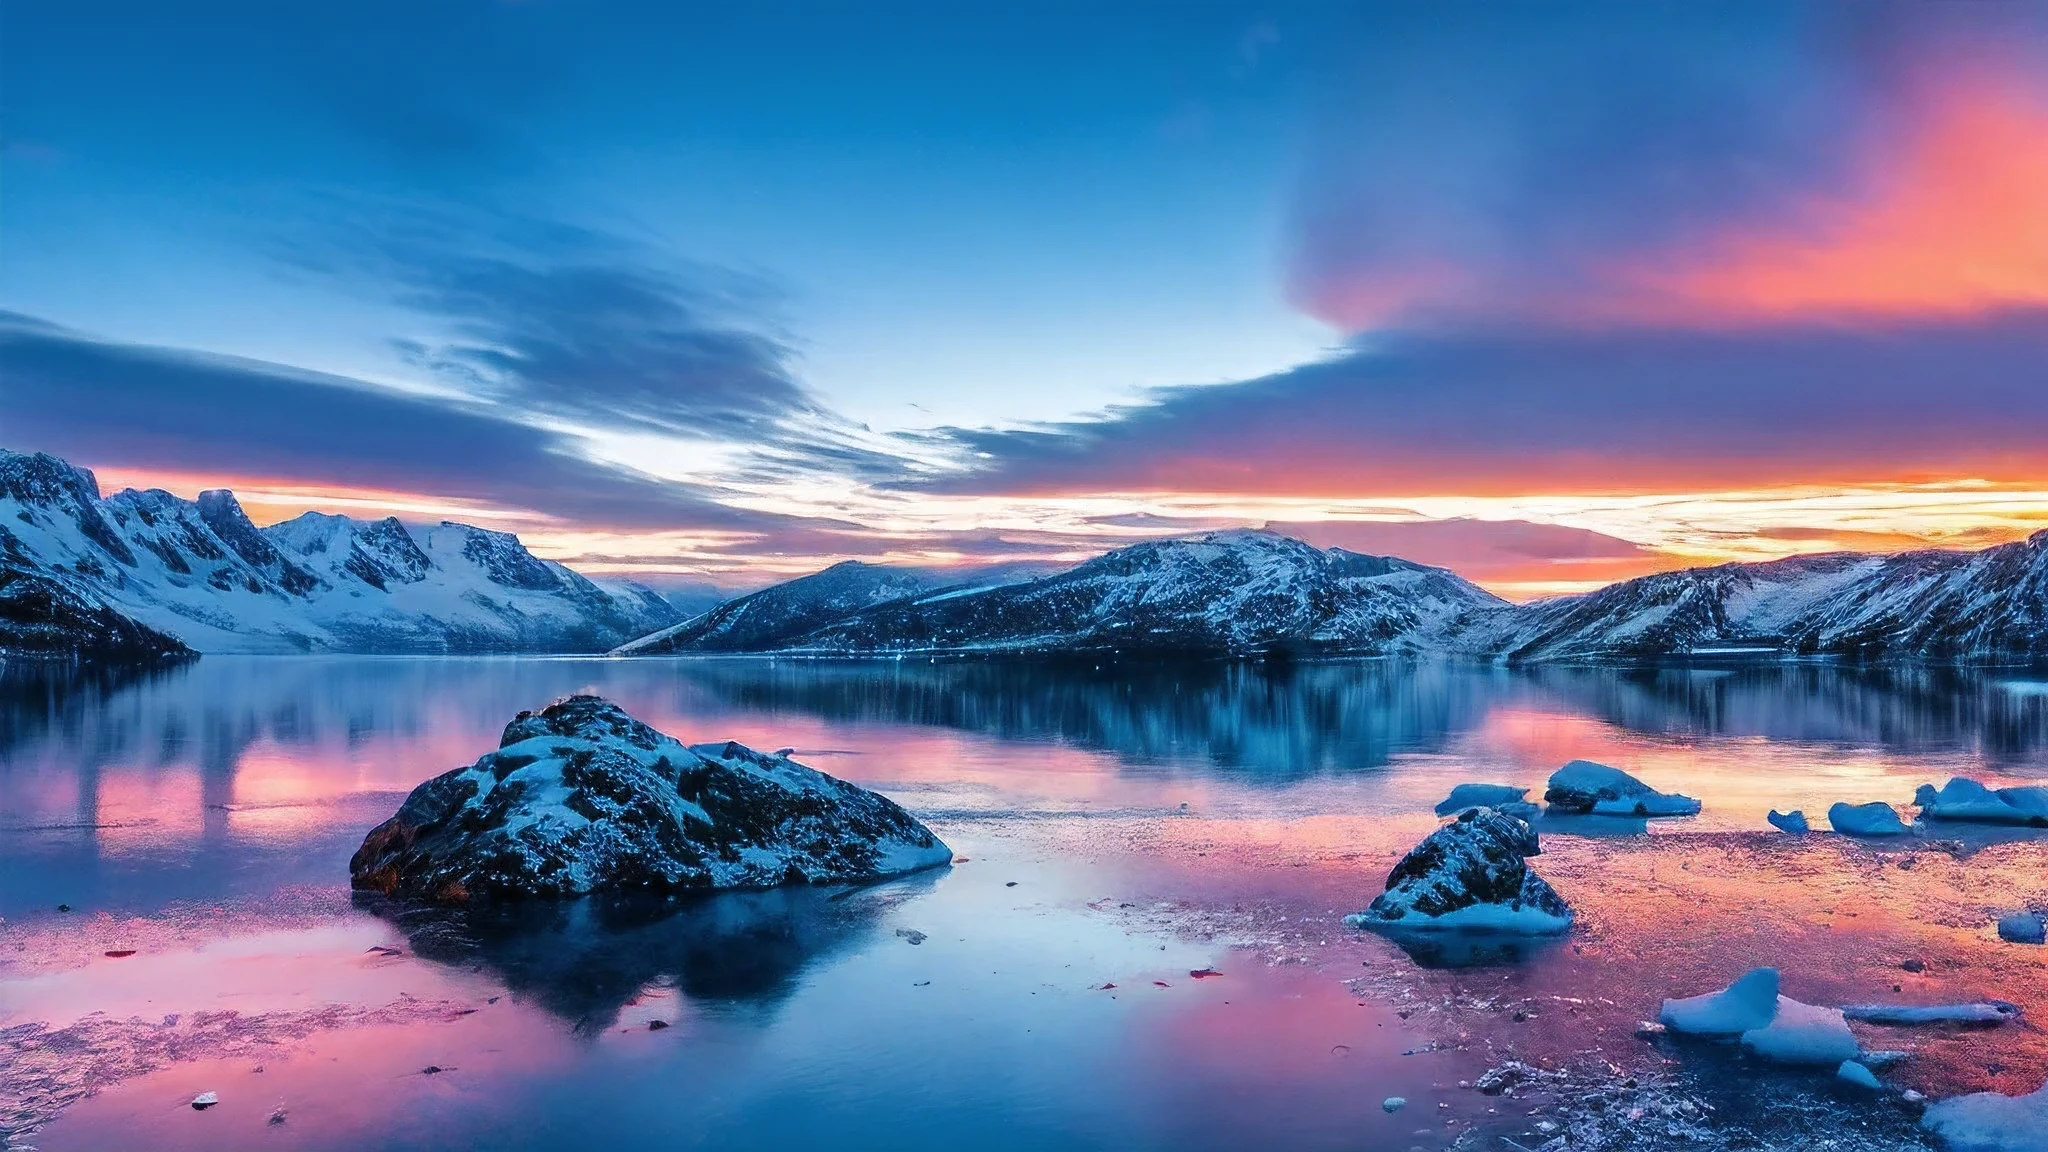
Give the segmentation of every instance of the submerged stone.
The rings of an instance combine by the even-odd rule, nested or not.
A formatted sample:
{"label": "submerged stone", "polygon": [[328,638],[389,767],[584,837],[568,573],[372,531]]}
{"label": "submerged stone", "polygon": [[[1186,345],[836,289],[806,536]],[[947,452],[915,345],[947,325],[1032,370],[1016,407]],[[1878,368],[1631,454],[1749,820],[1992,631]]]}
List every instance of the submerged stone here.
{"label": "submerged stone", "polygon": [[1524,859],[1540,851],[1536,835],[1526,822],[1490,808],[1468,809],[1430,835],[1398,863],[1388,876],[1385,890],[1365,911],[1345,918],[1352,926],[1386,930],[1471,930],[1551,936],[1569,930],[1573,911],[1545,881],[1528,868]]}
{"label": "submerged stone", "polygon": [[901,807],[880,795],[791,761],[731,743],[690,748],[638,721],[605,699],[573,695],[538,713],[522,713],[505,729],[499,750],[417,786],[394,816],[370,832],[350,862],[352,887],[403,899],[449,904],[510,897],[573,896],[596,892],[670,892],[872,880],[949,862],[951,850]]}

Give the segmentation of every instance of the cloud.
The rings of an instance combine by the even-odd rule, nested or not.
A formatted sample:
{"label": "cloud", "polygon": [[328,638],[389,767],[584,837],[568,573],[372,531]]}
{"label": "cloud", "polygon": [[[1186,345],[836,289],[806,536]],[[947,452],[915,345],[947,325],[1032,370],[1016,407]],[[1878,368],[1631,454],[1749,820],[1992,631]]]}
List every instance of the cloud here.
{"label": "cloud", "polygon": [[1305,310],[1351,331],[1392,327],[1752,323],[1844,314],[1955,314],[2048,300],[2048,244],[2036,206],[2048,186],[2040,161],[2048,136],[2048,10],[2026,5],[1636,4],[1467,6],[1455,14],[1390,5],[1366,10],[1352,36],[1338,38],[1293,210],[1290,294]]}
{"label": "cloud", "polygon": [[1172,389],[1101,419],[1017,430],[950,430],[944,434],[975,467],[922,485],[942,491],[1047,495],[1098,492],[1236,493],[1334,498],[1667,491],[1944,478],[2041,481],[2048,471],[2048,311],[1974,321],[1863,328],[1828,325],[1725,332],[1530,330],[1389,337],[1334,360],[1236,384]]}
{"label": "cloud", "polygon": [[49,451],[83,463],[109,462],[133,469],[266,475],[347,487],[423,493],[521,508],[568,519],[624,527],[693,527],[744,530],[786,524],[788,519],[727,508],[711,492],[592,461],[573,438],[511,419],[503,409],[466,405],[264,361],[104,340],[23,316],[0,313],[0,399],[8,447]]}

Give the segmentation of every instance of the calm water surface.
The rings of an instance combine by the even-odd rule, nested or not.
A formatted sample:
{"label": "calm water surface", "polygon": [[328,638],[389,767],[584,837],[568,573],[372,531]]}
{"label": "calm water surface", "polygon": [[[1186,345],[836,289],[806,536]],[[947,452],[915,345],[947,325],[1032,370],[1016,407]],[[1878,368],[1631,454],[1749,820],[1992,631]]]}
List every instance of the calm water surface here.
{"label": "calm water surface", "polygon": [[[1993,913],[2048,898],[2048,845],[2034,835],[1943,836],[1890,846],[1770,833],[1764,811],[1875,799],[1904,803],[1918,784],[1965,773],[1998,783],[2048,780],[2048,687],[2029,678],[1817,669],[1503,672],[1379,663],[1191,669],[508,659],[214,658],[127,682],[18,676],[0,681],[0,1125],[13,1146],[45,1149],[752,1148],[1442,1148],[1470,1129],[1516,1131],[1542,1103],[1459,1088],[1500,1059],[1710,1078],[1737,1099],[1753,1070],[1633,1035],[1662,997],[1717,986],[1756,962],[1780,965],[1791,995],[1828,1003],[1998,997],[2048,1020],[2048,962],[1991,932]],[[486,921],[380,915],[349,900],[347,856],[415,783],[490,750],[514,712],[592,689],[679,738],[797,748],[799,759],[890,794],[929,822],[964,860],[944,871],[861,890],[785,890],[655,908],[577,903]],[[1540,783],[1572,757],[1600,759],[1707,802],[1697,820],[1551,824],[1538,866],[1582,914],[1570,941],[1469,967],[1344,929],[1339,917],[1370,902],[1393,861],[1436,824],[1428,809],[1460,780]],[[1865,1045],[1914,1051],[1890,1081],[1931,1091],[2030,1091],[2048,1077],[2048,1042],[2026,1025],[1989,1032],[1873,1031]]]}

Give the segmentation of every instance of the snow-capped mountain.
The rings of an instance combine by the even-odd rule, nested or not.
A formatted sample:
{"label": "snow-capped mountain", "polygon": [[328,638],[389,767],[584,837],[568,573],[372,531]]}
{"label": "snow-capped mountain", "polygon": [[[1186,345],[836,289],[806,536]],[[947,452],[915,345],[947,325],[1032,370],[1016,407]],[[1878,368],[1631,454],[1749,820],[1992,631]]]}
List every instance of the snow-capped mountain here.
{"label": "snow-capped mountain", "polygon": [[1930,550],[1884,556],[1841,554],[1800,557],[1760,564],[1734,564],[1641,577],[1583,596],[1530,605],[1497,622],[1493,636],[1468,638],[1468,646],[1511,662],[1708,655],[1811,656],[1993,663],[2027,662],[2048,658],[2048,531],[2029,539],[1972,553]]}
{"label": "snow-capped mountain", "polygon": [[781,647],[813,631],[875,605],[950,589],[982,590],[1015,583],[1045,574],[1045,565],[1007,564],[965,570],[886,566],[848,560],[807,576],[793,579],[729,601],[671,627],[622,645],[615,655],[649,655],[688,651],[711,652],[763,651]]}
{"label": "snow-capped mountain", "polygon": [[259,530],[229,491],[208,491],[192,502],[161,491],[124,491],[102,498],[92,473],[49,456],[0,452],[0,522],[8,569],[53,582],[85,605],[97,605],[201,652],[296,652],[599,651],[676,621],[677,612],[651,590],[603,588],[558,563],[537,559],[509,534],[448,522],[429,528],[408,527],[393,517],[373,522],[315,513]]}
{"label": "snow-capped mountain", "polygon": [[1008,586],[922,587],[865,565],[845,565],[746,597],[620,652],[799,651],[819,653],[1116,651],[1251,654],[1275,650],[1307,654],[1428,654],[1506,663],[1805,656],[1974,663],[2022,663],[2048,660],[2048,533],[1978,552],[1924,551],[1892,555],[1828,554],[1659,574],[1623,582],[1589,594],[1515,607],[1441,569],[1311,545],[1266,531],[1230,531],[1121,548],[1066,572]]}
{"label": "snow-capped mountain", "polygon": [[[660,651],[794,650],[818,652],[970,651],[975,652],[1117,651],[1240,654],[1282,649],[1301,652],[1423,652],[1508,605],[1447,571],[1338,549],[1325,550],[1270,532],[1239,530],[1143,543],[1114,551],[1070,570],[1024,583],[906,591],[868,588],[872,605],[838,613],[808,612],[799,620],[748,621],[774,611],[777,588],[732,603],[678,630]],[[722,631],[698,630],[715,619],[728,625]],[[832,578],[844,565],[807,579]]]}

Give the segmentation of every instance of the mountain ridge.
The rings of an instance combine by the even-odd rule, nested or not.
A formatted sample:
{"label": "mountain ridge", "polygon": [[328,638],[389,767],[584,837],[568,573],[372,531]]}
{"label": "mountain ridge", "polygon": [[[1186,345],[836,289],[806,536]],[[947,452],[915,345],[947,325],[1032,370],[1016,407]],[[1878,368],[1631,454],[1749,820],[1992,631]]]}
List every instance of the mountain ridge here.
{"label": "mountain ridge", "polygon": [[259,529],[231,491],[216,488],[190,501],[164,491],[127,489],[103,497],[95,476],[52,455],[0,452],[0,562],[19,598],[16,621],[0,629],[0,654],[63,655],[62,634],[75,634],[74,654],[119,658],[169,644],[201,652],[597,652],[679,619],[681,614],[653,592],[620,583],[608,589],[562,565],[535,557],[510,534],[447,521],[433,527],[410,528],[395,518],[364,520],[315,512]]}

